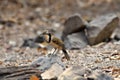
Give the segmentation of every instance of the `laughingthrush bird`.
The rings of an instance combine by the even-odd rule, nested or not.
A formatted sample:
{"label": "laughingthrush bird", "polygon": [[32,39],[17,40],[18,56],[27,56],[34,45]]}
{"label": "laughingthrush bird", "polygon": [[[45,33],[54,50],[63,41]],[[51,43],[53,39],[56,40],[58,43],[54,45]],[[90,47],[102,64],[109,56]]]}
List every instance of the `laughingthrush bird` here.
{"label": "laughingthrush bird", "polygon": [[67,52],[64,44],[62,40],[56,37],[52,34],[49,32],[44,32],[41,34],[36,38],[35,39],[35,43],[38,43],[43,45],[44,46],[48,46],[49,45],[55,48],[55,51],[53,53],[57,52],[58,50],[62,50],[64,54],[66,59],[69,60],[70,60],[70,57]]}

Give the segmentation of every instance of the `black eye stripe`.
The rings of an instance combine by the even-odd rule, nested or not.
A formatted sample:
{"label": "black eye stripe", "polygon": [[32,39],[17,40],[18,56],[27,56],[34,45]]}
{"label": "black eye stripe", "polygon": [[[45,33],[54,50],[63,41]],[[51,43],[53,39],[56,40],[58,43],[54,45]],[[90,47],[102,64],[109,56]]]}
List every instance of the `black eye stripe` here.
{"label": "black eye stripe", "polygon": [[48,33],[49,37],[49,39],[48,43],[52,42],[51,41],[51,35],[52,34]]}

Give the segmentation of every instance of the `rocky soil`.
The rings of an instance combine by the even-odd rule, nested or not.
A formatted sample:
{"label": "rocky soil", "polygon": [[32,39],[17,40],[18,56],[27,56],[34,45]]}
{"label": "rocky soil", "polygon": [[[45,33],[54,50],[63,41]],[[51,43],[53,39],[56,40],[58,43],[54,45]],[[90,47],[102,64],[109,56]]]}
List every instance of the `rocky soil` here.
{"label": "rocky soil", "polygon": [[[71,0],[65,1],[49,0],[51,1],[45,0],[25,0],[27,1],[21,0],[15,0],[11,1],[7,0],[1,0],[0,3],[0,11],[1,9],[0,16],[0,68],[3,68],[15,66],[17,67],[20,66],[29,66],[35,62],[37,60],[42,57],[45,57],[44,53],[46,53],[46,49],[44,50],[40,50],[38,51],[36,44],[33,43],[32,40],[33,39],[43,31],[48,30],[54,33],[57,37],[61,38],[66,31],[65,37],[66,36],[67,37],[64,41],[66,46],[68,46],[68,51],[71,58],[70,62],[65,59],[63,59],[63,55],[62,53],[58,53],[57,55],[59,64],[61,64],[62,65],[54,64],[53,67],[55,66],[55,71],[53,68],[50,70],[54,70],[56,75],[57,72],[61,72],[62,73],[58,73],[59,74],[53,77],[57,76],[59,80],[69,80],[67,74],[66,76],[65,72],[62,74],[63,71],[66,71],[63,69],[69,69],[72,71],[71,67],[73,66],[81,66],[79,67],[75,67],[76,70],[80,68],[80,71],[77,72],[78,74],[83,71],[85,67],[86,69],[89,73],[89,69],[91,73],[90,75],[84,72],[83,73],[88,75],[83,77],[80,73],[80,76],[77,75],[74,79],[75,80],[92,80],[87,78],[90,78],[93,73],[96,76],[98,76],[96,72],[94,72],[94,70],[103,71],[100,75],[104,73],[105,73],[107,77],[111,76],[111,77],[104,80],[108,80],[112,80],[113,77],[116,80],[120,80],[120,30],[119,26],[120,22],[114,22],[112,21],[113,17],[106,21],[106,23],[102,23],[102,20],[98,20],[102,17],[99,16],[105,16],[109,14],[109,13],[113,13],[118,16],[116,17],[119,18],[120,16],[120,9],[119,11],[120,6],[120,2],[119,0],[113,1],[115,0],[97,0],[99,1],[93,0],[86,1],[81,0],[77,0],[74,2]],[[106,28],[110,22],[113,22],[112,24],[112,25],[116,24],[112,30],[114,30],[108,34],[112,34],[106,36],[107,33],[95,36],[93,41],[90,41],[93,43],[91,47],[90,44],[89,40],[87,43],[86,36],[88,40],[91,38],[87,36],[85,32],[81,32],[84,28],[88,29],[88,27],[94,27],[89,30],[94,29],[97,25],[98,30],[100,30],[96,32],[107,32],[107,30],[111,28],[111,27]],[[69,27],[66,27],[67,23],[65,23],[69,17],[73,16],[76,13],[80,15],[81,19],[83,19],[83,21],[74,22],[74,20],[71,25],[75,25],[74,29],[69,29]],[[78,38],[82,38],[84,34],[85,38],[81,39],[80,44],[76,43],[75,43],[76,45],[72,46],[74,45],[69,46],[68,40],[72,39],[70,38],[75,38],[76,34],[78,36],[78,34],[82,35],[78,37],[76,41],[70,41],[71,43],[73,42],[77,42],[79,40]],[[103,80],[102,78],[94,78],[94,80]],[[61,75],[65,76],[68,78],[64,79],[62,78]],[[95,40],[96,42],[99,36],[99,41],[94,44]],[[71,32],[66,32],[68,31],[64,28],[71,30]],[[98,22],[93,23],[97,18]],[[100,35],[105,35],[103,36],[105,37],[100,38],[102,36]],[[74,73],[74,67],[73,68],[73,72],[71,73]],[[48,75],[50,73],[45,73],[45,75],[47,74]],[[57,69],[56,66],[60,66]],[[83,23],[79,25],[78,23],[79,23]],[[100,26],[105,27],[101,29],[102,28]],[[80,26],[82,26],[82,30],[81,28]],[[49,48],[48,51],[50,51]],[[79,31],[80,28],[80,33]],[[39,63],[42,64],[44,63]],[[30,79],[33,80],[35,79]]]}

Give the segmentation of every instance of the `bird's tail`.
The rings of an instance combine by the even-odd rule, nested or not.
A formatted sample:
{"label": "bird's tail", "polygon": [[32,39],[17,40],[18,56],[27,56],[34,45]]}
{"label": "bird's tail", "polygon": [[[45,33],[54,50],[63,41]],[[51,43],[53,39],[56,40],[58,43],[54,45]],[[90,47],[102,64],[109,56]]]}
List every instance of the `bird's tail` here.
{"label": "bird's tail", "polygon": [[65,49],[62,49],[62,50],[64,54],[66,59],[69,60],[70,60],[70,57]]}

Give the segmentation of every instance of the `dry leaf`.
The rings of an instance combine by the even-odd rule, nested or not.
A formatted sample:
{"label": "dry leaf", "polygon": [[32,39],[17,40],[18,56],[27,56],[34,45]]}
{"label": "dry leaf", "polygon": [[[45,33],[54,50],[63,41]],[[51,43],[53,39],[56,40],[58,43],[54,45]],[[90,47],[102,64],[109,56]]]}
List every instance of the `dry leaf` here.
{"label": "dry leaf", "polygon": [[39,80],[39,79],[36,75],[32,75],[31,77],[30,75],[30,80]]}

